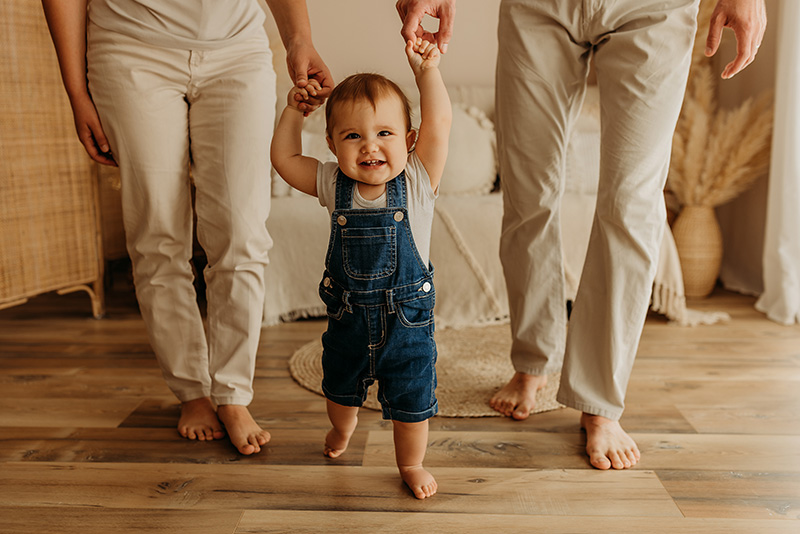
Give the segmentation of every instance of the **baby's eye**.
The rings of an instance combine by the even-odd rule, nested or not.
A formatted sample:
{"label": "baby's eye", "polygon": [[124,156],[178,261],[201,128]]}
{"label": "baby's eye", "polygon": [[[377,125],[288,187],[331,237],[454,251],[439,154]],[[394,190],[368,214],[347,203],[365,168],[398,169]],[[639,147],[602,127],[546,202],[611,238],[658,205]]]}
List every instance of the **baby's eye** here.
{"label": "baby's eye", "polygon": [[360,135],[356,133],[350,133],[344,138],[347,139],[359,139],[360,137]]}
{"label": "baby's eye", "polygon": [[383,130],[378,133],[378,136],[388,136],[392,135],[392,133],[391,131]]}

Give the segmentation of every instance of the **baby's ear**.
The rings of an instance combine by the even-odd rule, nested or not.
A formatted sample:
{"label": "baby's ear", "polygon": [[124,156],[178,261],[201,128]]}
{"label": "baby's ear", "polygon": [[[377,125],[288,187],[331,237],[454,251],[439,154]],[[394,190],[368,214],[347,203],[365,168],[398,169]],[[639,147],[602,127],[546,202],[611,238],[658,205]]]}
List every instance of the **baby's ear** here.
{"label": "baby's ear", "polygon": [[410,130],[409,130],[406,136],[407,150],[410,152],[416,140],[417,134],[416,130],[412,129]]}
{"label": "baby's ear", "polygon": [[332,153],[336,156],[336,151],[335,146],[330,136],[326,135],[326,141],[328,146]]}

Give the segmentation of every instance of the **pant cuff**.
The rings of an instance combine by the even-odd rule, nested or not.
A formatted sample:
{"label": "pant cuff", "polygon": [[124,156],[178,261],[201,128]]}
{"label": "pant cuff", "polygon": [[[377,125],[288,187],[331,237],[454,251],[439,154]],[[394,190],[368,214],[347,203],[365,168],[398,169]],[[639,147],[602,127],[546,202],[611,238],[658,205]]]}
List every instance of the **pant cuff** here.
{"label": "pant cuff", "polygon": [[323,384],[322,386],[323,394],[327,399],[337,404],[348,407],[359,407],[363,406],[364,398],[357,395],[339,395],[331,393]]}
{"label": "pant cuff", "polygon": [[415,423],[424,421],[434,416],[438,413],[438,401],[435,401],[433,405],[428,409],[421,412],[408,412],[391,408],[387,406],[382,406],[382,415],[383,419],[407,423]]}
{"label": "pant cuff", "polygon": [[577,410],[591,415],[595,415],[607,418],[618,422],[621,417],[624,409],[617,408],[603,407],[596,405],[585,403],[577,400],[570,396],[559,391],[557,395],[556,400],[560,403]]}
{"label": "pant cuff", "polygon": [[249,406],[253,399],[252,395],[237,395],[233,395],[217,396],[212,396],[212,401],[216,406],[225,405],[232,405]]}
{"label": "pant cuff", "polygon": [[181,391],[173,390],[173,392],[180,402],[184,403],[199,399],[201,398],[210,397],[210,392],[202,390],[203,389],[198,390],[192,389],[194,390],[183,390]]}
{"label": "pant cuff", "polygon": [[561,368],[561,364],[555,365],[543,364],[545,365],[527,366],[520,364],[514,363],[514,367],[515,371],[520,373],[537,376],[545,376],[559,372]]}

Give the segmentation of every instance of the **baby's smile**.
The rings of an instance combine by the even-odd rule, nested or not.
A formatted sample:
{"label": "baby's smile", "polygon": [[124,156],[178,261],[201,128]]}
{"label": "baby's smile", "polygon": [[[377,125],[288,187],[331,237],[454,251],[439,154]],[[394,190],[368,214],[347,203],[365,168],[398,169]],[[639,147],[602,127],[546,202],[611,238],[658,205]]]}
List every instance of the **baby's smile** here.
{"label": "baby's smile", "polygon": [[386,162],[382,160],[377,160],[373,159],[371,160],[367,160],[363,161],[358,165],[369,167],[373,167],[382,166],[386,164]]}

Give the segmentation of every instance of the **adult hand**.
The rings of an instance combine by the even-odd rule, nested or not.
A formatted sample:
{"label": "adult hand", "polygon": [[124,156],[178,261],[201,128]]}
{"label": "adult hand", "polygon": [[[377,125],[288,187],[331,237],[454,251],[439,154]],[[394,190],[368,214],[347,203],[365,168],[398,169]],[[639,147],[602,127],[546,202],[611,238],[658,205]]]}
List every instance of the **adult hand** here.
{"label": "adult hand", "polygon": [[[401,34],[406,42],[410,41],[415,42],[419,38],[436,44],[442,53],[446,53],[448,44],[452,36],[455,17],[455,6],[456,0],[397,0],[396,8],[403,23]],[[433,33],[424,29],[421,24],[425,14],[439,19],[439,28],[437,32]]]}
{"label": "adult hand", "polygon": [[76,130],[80,141],[91,158],[98,163],[115,167],[118,166],[113,157],[105,134],[101,125],[99,117],[95,107],[87,92],[86,95],[71,101]]}
{"label": "adult hand", "polygon": [[737,57],[724,68],[722,75],[722,79],[729,79],[742,70],[754,60],[762,41],[765,32],[767,21],[764,0],[719,0],[712,14],[708,34],[705,55],[709,57],[713,56],[718,50],[724,27],[733,29],[737,42]]}
{"label": "adult hand", "polygon": [[326,100],[334,86],[333,78],[328,68],[317,52],[311,44],[303,42],[294,45],[287,48],[287,62],[289,74],[296,87],[305,88],[311,78],[317,82],[319,90],[315,90],[315,95],[309,97],[307,103],[301,105],[300,109],[306,111],[312,111]]}

